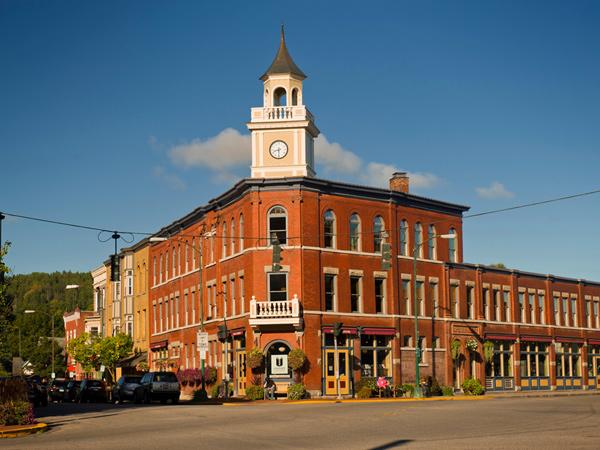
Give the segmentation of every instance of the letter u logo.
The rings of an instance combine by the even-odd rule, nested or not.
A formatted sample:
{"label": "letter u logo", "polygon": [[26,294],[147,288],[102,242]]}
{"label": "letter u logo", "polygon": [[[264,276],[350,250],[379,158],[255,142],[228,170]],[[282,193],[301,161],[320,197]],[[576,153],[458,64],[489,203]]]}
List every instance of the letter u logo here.
{"label": "letter u logo", "polygon": [[283,358],[276,358],[275,362],[277,367],[283,367]]}

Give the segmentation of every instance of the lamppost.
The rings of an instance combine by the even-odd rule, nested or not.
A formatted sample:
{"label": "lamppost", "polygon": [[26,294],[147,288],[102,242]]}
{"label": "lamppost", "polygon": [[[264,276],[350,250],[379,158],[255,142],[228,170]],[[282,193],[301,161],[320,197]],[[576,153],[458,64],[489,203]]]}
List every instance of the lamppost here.
{"label": "lamppost", "polygon": [[44,314],[50,318],[51,320],[52,346],[52,373],[51,377],[55,379],[55,339],[54,322],[55,322],[54,318],[54,314],[50,314],[46,312],[42,311],[34,310],[26,310],[25,309],[24,314],[29,314],[40,313]]}
{"label": "lamppost", "polygon": [[[200,331],[204,333],[204,317],[203,294],[203,264],[202,241],[203,237],[212,235],[210,232],[205,234],[200,234],[198,246],[197,248],[186,241],[176,238],[178,242],[188,246],[194,251],[198,251],[199,271],[199,293],[200,315]],[[202,398],[206,399],[205,372],[205,354],[201,352],[201,372],[202,376],[201,381],[202,385],[201,386]],[[164,242],[169,239],[166,237],[150,237],[149,242],[153,243]]]}
{"label": "lamppost", "polygon": [[446,239],[453,239],[457,236],[454,234],[443,234],[437,235],[429,236],[427,240],[423,242],[415,242],[413,249],[413,307],[414,311],[415,333],[415,390],[414,395],[416,399],[422,397],[420,382],[420,369],[421,355],[422,351],[420,347],[419,338],[419,323],[418,316],[419,314],[417,298],[417,268],[418,254],[420,249],[424,244],[428,244],[432,240],[437,238]]}

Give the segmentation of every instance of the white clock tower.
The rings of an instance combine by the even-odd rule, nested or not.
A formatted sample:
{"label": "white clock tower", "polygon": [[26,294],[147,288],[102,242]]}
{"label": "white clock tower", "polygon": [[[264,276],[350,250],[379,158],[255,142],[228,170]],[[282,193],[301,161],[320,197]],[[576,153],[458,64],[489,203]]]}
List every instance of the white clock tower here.
{"label": "white clock tower", "polygon": [[320,132],[315,125],[313,116],[303,104],[302,83],[306,76],[293,61],[286,47],[283,27],[282,26],[280,46],[273,63],[260,78],[263,82],[264,92],[263,98],[264,106],[251,109],[251,120],[247,125],[252,137],[252,157],[251,178],[275,178],[300,176],[309,177],[315,176],[314,165],[314,140]]}

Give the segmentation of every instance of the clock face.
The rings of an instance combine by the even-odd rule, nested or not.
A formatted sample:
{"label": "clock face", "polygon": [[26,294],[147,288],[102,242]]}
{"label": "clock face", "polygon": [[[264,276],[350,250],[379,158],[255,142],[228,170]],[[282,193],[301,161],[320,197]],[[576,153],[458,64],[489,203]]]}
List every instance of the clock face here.
{"label": "clock face", "polygon": [[269,150],[272,157],[277,158],[275,159],[280,159],[286,156],[288,151],[288,147],[286,143],[280,140],[277,140],[272,143]]}

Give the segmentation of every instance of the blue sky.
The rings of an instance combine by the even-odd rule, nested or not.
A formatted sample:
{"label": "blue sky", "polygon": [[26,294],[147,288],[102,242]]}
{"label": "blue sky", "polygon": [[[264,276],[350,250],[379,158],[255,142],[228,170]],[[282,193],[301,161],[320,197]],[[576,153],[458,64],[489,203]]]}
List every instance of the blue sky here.
{"label": "blue sky", "polygon": [[[472,206],[472,213],[600,188],[600,2],[515,1],[265,2],[4,1],[0,2],[0,168],[2,187],[0,210],[111,228],[153,231],[226,190],[237,177],[248,176],[245,122],[249,120],[249,108],[262,103],[260,77],[276,53],[280,22],[285,21],[288,47],[295,61],[309,77],[304,84],[304,102],[316,116],[322,137],[318,176],[361,183],[392,168],[413,172],[418,194]],[[594,236],[600,221],[600,195],[503,214],[465,220],[465,261],[480,263],[504,262],[507,266],[532,271],[600,280],[600,240]],[[92,269],[111,253],[111,243],[99,243],[95,233],[13,219],[4,220],[3,238],[14,243],[8,261],[15,272]],[[331,165],[331,156],[342,154],[347,165]]]}

